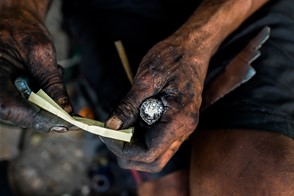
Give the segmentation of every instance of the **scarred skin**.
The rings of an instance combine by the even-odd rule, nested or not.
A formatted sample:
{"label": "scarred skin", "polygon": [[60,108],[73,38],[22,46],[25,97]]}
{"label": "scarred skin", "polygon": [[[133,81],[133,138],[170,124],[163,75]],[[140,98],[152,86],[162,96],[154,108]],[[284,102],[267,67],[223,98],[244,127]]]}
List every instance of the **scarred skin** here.
{"label": "scarred skin", "polygon": [[133,125],[138,119],[138,109],[143,101],[147,98],[155,96],[161,98],[165,106],[166,110],[161,119],[155,124],[151,126],[137,126],[135,130],[141,134],[141,139],[135,139],[130,143],[119,142],[111,139],[103,138],[103,140],[111,151],[117,155],[119,165],[124,168],[133,169],[151,172],[157,172],[162,169],[182,144],[197,127],[199,110],[201,103],[201,94],[203,89],[203,85],[210,59],[224,39],[231,33],[248,17],[267,2],[267,0],[204,0],[200,6],[183,26],[168,38],[155,45],[146,55],[143,59],[136,74],[133,86],[130,91],[117,107],[106,123],[107,127],[115,129],[125,128]]}
{"label": "scarred skin", "polygon": [[0,82],[0,119],[10,121],[19,126],[46,131],[54,130],[60,132],[66,131],[70,125],[62,120],[47,112],[31,104],[25,99],[21,97],[14,86],[14,81],[17,77],[22,76],[28,77],[37,82],[38,86],[44,90],[60,105],[68,112],[72,112],[72,108],[63,84],[61,74],[61,69],[57,66],[56,59],[55,50],[47,30],[43,23],[49,1],[11,1],[1,0],[0,5]]}

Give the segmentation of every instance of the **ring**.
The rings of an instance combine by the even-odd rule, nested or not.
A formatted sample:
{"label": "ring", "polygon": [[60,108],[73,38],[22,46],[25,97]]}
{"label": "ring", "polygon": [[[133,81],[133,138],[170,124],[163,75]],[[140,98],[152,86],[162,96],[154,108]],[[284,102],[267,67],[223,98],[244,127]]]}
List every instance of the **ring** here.
{"label": "ring", "polygon": [[140,116],[143,121],[149,125],[152,125],[160,119],[164,111],[164,107],[162,102],[159,100],[154,98],[151,98],[147,99],[141,104],[140,109]]}
{"label": "ring", "polygon": [[26,80],[23,78],[20,77],[16,79],[14,83],[16,87],[19,92],[24,98],[28,98],[30,95],[32,91],[31,90],[28,85]]}

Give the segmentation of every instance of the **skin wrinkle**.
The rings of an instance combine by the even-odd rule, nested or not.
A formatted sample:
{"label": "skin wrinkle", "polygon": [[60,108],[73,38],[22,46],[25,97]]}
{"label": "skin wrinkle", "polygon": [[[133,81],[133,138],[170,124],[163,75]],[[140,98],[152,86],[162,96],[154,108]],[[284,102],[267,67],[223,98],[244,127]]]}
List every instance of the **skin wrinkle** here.
{"label": "skin wrinkle", "polygon": [[[128,144],[126,144],[125,149],[129,148],[132,149],[133,147],[133,150],[129,152],[131,156],[136,157],[138,158],[136,159],[143,159],[141,158],[145,157],[147,161],[151,161],[151,162],[155,159],[151,156],[155,156],[153,152],[151,151],[149,151],[145,154],[139,154],[136,152],[141,152],[143,149],[144,152],[144,148],[141,147],[143,146],[132,146]],[[120,153],[115,149],[119,149],[119,147],[117,148],[114,146],[111,145],[111,143],[108,147],[115,153]],[[106,144],[109,143],[106,141],[110,141],[114,144],[115,142],[110,139],[105,138]],[[171,141],[169,140],[167,141],[163,141],[161,142],[166,142],[170,143]],[[158,130],[155,130],[154,132],[156,135],[156,131],[158,134]],[[125,156],[123,155],[117,154],[119,155],[117,156]],[[157,141],[153,143],[158,143]],[[141,148],[142,150],[140,150]],[[158,153],[157,151],[156,153]],[[113,148],[114,147],[116,148]]]}
{"label": "skin wrinkle", "polygon": [[[134,168],[144,170],[158,170],[171,158],[163,153],[169,149],[172,153],[173,148],[170,148],[171,142],[176,140],[186,134],[188,135],[193,132],[197,125],[198,121],[198,115],[201,102],[201,95],[208,64],[210,58],[214,53],[224,38],[232,32],[248,16],[255,11],[248,9],[250,2],[237,0],[233,1],[216,1],[211,2],[205,0],[185,24],[171,36],[155,45],[146,55],[143,59],[139,67],[136,78],[135,83],[136,88],[132,88],[132,92],[138,96],[125,99],[136,99],[134,109],[138,108],[140,104],[146,97],[159,96],[163,95],[162,99],[168,107],[160,121],[146,130],[144,138],[149,149],[148,153],[135,144],[129,147],[125,146],[125,151],[129,150],[128,156],[132,156],[132,161],[120,162],[126,168]],[[241,5],[245,8],[237,14],[229,12],[230,8],[234,9]],[[129,110],[130,106],[123,103],[119,107],[122,112],[124,109]],[[132,118],[133,111],[129,114],[123,113],[123,119]],[[147,84],[148,92],[141,93],[143,83]],[[153,81],[153,92],[150,96],[150,90]],[[107,145],[111,149],[115,148],[112,144]],[[161,78],[159,85],[156,77],[157,77]],[[157,159],[156,164],[149,162]],[[168,95],[168,91],[173,92],[173,95]],[[226,20],[225,16],[229,19],[234,18],[235,20]],[[164,127],[160,122],[165,121]],[[176,148],[180,147],[181,140]],[[139,81],[144,77],[144,82]],[[158,93],[158,87],[162,87]],[[125,157],[122,153],[119,157]],[[134,164],[135,160],[139,164]],[[189,81],[189,84],[183,81]]]}
{"label": "skin wrinkle", "polygon": [[13,69],[11,67],[7,66],[8,67],[0,67],[0,72],[10,74],[8,73],[12,72]]}
{"label": "skin wrinkle", "polygon": [[[187,135],[185,135],[180,139],[172,144],[171,145],[166,152],[165,151],[163,156],[156,159],[148,164],[149,166],[148,172],[157,172],[161,171],[161,170],[168,160],[165,156],[171,156],[178,150],[179,146],[180,143],[186,139],[189,135],[188,133]],[[119,165],[123,168],[127,169],[134,168],[138,170],[146,171],[146,169],[145,169],[147,164],[135,161],[132,161],[121,158],[119,158],[118,161]]]}
{"label": "skin wrinkle", "polygon": [[55,50],[48,32],[41,19],[32,14],[32,10],[26,9],[27,5],[23,7],[4,3],[9,1],[2,0],[0,3],[0,52],[0,78],[5,79],[1,82],[0,101],[1,107],[0,118],[8,120],[19,126],[23,126],[42,130],[47,132],[55,126],[59,126],[69,128],[71,125],[49,113],[43,111],[34,105],[29,104],[27,100],[21,97],[13,84],[15,79],[21,76],[34,77],[34,81],[43,81],[40,87],[44,89],[57,103],[60,101],[63,108],[70,113],[72,109],[56,64]]}
{"label": "skin wrinkle", "polygon": [[[32,45],[30,50],[29,51],[28,57],[31,59],[30,64],[42,64],[50,69],[56,71],[57,66],[56,65],[56,61],[53,62],[50,60],[53,56],[54,60],[56,56],[54,51],[51,50],[54,50],[53,46],[50,46],[50,43],[48,43],[44,42],[42,45],[31,43],[30,44]],[[26,47],[29,48],[31,47]],[[29,66],[28,64],[27,66]]]}
{"label": "skin wrinkle", "polygon": [[[21,61],[23,60],[20,54],[17,50],[17,49],[13,47],[8,44],[5,44],[1,43],[3,41],[0,36],[0,58],[2,58],[6,60],[6,61],[13,62],[18,69],[22,69],[24,67],[20,66],[19,66]],[[17,59],[20,59],[20,61],[16,63],[14,62],[18,60]],[[8,42],[9,44],[9,41]]]}
{"label": "skin wrinkle", "polygon": [[[161,78],[157,76],[159,76],[159,74],[152,74],[147,70],[141,74],[137,76],[136,76],[134,81],[136,85],[133,87],[132,88],[130,92],[143,91],[147,92],[148,95],[150,91],[152,94],[154,94],[158,92],[162,87],[162,82],[165,81]],[[151,84],[156,83],[156,86],[155,86]],[[144,78],[144,80],[140,80],[140,78]],[[129,93],[129,96],[131,96],[131,93]],[[156,87],[155,89],[153,88]]]}
{"label": "skin wrinkle", "polygon": [[126,107],[122,109],[121,108],[117,108],[117,110],[115,111],[120,117],[124,123],[123,123],[121,128],[124,128],[129,126],[134,122],[129,122],[127,118],[123,118],[128,115],[132,115],[132,118],[129,119],[136,119],[138,115],[138,112],[134,113],[132,113],[132,111],[136,111],[134,107],[135,104],[136,106],[136,103],[132,103],[137,100],[136,97],[137,96],[133,93],[129,93],[131,94],[123,101],[123,103]]}
{"label": "skin wrinkle", "polygon": [[24,125],[24,123],[26,119],[24,119],[24,118],[21,111],[16,114],[14,114],[13,109],[15,108],[7,108],[7,111],[5,115],[6,115],[6,120],[10,120],[10,119],[14,121],[19,123],[22,128]]}
{"label": "skin wrinkle", "polygon": [[9,112],[6,110],[8,110],[5,104],[1,102],[0,103],[0,109],[1,107],[0,115],[1,119],[8,120],[9,113],[8,115]]}
{"label": "skin wrinkle", "polygon": [[[166,105],[169,106],[159,124],[147,128],[146,135],[147,141],[152,147],[148,151],[140,145],[132,144],[125,154],[131,156],[132,160],[123,161],[125,167],[132,168],[132,167],[147,171],[157,171],[161,169],[179,147],[182,142],[196,127],[198,122],[198,112],[201,102],[201,94],[209,60],[212,55],[217,49],[222,40],[232,32],[252,13],[267,1],[255,1],[239,0],[214,0],[212,1],[204,0],[202,5],[180,29],[174,34],[151,49],[141,63],[135,82],[135,86],[125,99],[114,113],[116,117],[121,119],[124,126],[130,125],[136,121],[138,109],[142,101],[148,97],[156,96],[167,88],[173,89],[176,94],[167,99],[172,101]],[[118,144],[110,140],[106,140],[110,149],[118,150],[120,155],[123,154],[121,148],[121,143]],[[184,81],[191,81],[191,88],[196,90],[192,93],[188,93],[186,89]],[[167,82],[173,75],[177,77],[178,85],[174,82]],[[173,145],[169,145],[168,141],[174,139],[181,138]],[[35,9],[37,5],[35,1],[32,1],[30,10]],[[38,65],[38,54],[35,62],[26,60],[22,62],[29,62]],[[175,125],[176,122],[185,122],[185,126]],[[154,158],[157,160],[150,164],[146,164]],[[17,36],[16,43],[9,44],[17,44],[21,38]],[[181,59],[177,59],[178,55],[183,55]],[[25,57],[28,53],[20,53]],[[186,130],[189,134],[183,135]],[[39,70],[31,68],[34,72]],[[235,12],[226,10],[238,10]],[[164,123],[162,123],[164,119],[168,119]],[[176,113],[175,117],[171,112]],[[231,190],[232,192],[237,193],[237,191]],[[14,23],[18,26],[22,24]],[[140,93],[144,89],[148,90]],[[176,102],[181,100],[181,104]],[[46,67],[53,64],[49,63]],[[139,81],[143,78],[143,82]],[[139,161],[135,161],[138,157]]]}
{"label": "skin wrinkle", "polygon": [[[151,135],[146,135],[146,137],[154,138],[153,139],[153,140],[147,138],[146,141],[150,141],[150,140],[154,143],[152,144],[147,144],[151,149],[151,145],[153,149],[156,149],[156,144],[158,144],[160,142],[167,143],[171,143],[176,140],[176,135],[177,137],[176,133],[171,131],[172,132],[167,132],[169,135],[169,137],[164,139],[164,140],[161,139],[157,137],[155,137]],[[181,128],[180,122],[179,124],[178,122],[176,130],[180,130]],[[157,152],[153,155],[157,155],[158,152]],[[156,134],[156,131],[152,132],[155,134]],[[155,158],[153,157],[151,157],[151,160]],[[158,140],[154,140],[155,138],[159,140],[157,141]],[[157,129],[161,129],[160,127]],[[167,140],[169,141],[164,141]],[[167,128],[166,130],[168,130]],[[172,139],[173,138],[175,139]]]}
{"label": "skin wrinkle", "polygon": [[43,122],[39,121],[39,116],[41,112],[41,110],[39,107],[36,113],[35,111],[35,114],[32,116],[33,120],[33,127],[37,130],[41,130],[43,127],[42,123]]}
{"label": "skin wrinkle", "polygon": [[[187,86],[192,89],[199,89],[199,87],[195,87],[195,79],[191,79],[192,82],[188,85],[180,82],[196,70],[194,68],[192,72],[186,67],[192,56],[188,55],[182,55],[183,48],[177,44],[173,46],[167,46],[171,41],[163,41],[160,46],[154,47],[149,52],[143,59],[136,76],[134,88],[132,88],[131,95],[134,91],[136,96],[138,92],[147,92],[141,90],[142,88],[147,89],[148,93],[133,97],[127,99],[136,99],[134,110],[140,103],[141,97],[150,97],[158,93],[161,98],[166,104],[167,108],[163,116],[158,123],[156,127],[150,126],[145,133],[145,141],[148,149],[136,144],[131,145],[125,144],[122,154],[117,154],[119,147],[114,147],[115,143],[105,140],[108,147],[111,150],[120,157],[128,159],[132,157],[132,161],[120,161],[120,165],[125,168],[129,168],[124,164],[131,164],[135,161],[146,166],[148,162],[152,168],[152,171],[157,171],[161,170],[168,160],[162,153],[170,150],[169,157],[179,148],[182,139],[175,148],[169,148],[172,144],[174,142],[178,140],[179,135],[188,135],[194,130],[196,126],[194,123],[199,121],[193,118],[198,118],[198,109],[194,112],[186,112],[187,108],[192,109],[200,108],[196,102],[197,107],[187,107],[187,105],[191,105],[190,102],[200,98],[193,99],[196,95],[195,93],[187,93]],[[150,81],[154,84],[152,88],[154,89],[152,95],[149,95]],[[164,61],[165,63],[169,64],[168,72],[163,64],[157,64]],[[122,104],[125,110],[129,111],[129,104]],[[160,48],[167,47],[171,53]],[[137,169],[148,171],[150,168],[148,170],[136,166]],[[126,113],[123,112],[123,115],[129,114],[128,118],[132,112]],[[144,78],[144,81],[139,81],[140,78]],[[196,54],[200,52],[194,50]],[[191,113],[194,113],[193,117],[191,117]],[[145,59],[153,59],[148,61]],[[155,80],[159,77],[159,81]],[[189,67],[193,65],[188,64]],[[147,82],[147,88],[145,85]],[[122,110],[119,105],[120,110]]]}
{"label": "skin wrinkle", "polygon": [[[45,89],[49,89],[57,86],[62,86],[63,84],[59,77],[60,77],[59,73],[57,73],[53,75],[54,74],[48,74],[44,73],[41,75],[42,81],[40,81],[41,86]],[[57,91],[56,90],[54,94],[56,94],[59,92]],[[59,91],[61,91],[60,89]]]}

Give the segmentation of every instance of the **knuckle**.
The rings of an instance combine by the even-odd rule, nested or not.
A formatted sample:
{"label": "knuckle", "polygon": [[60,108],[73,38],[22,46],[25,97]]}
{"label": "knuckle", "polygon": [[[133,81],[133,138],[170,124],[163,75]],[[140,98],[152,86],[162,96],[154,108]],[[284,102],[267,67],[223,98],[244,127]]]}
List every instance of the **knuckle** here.
{"label": "knuckle", "polygon": [[50,132],[50,130],[54,127],[62,127],[66,128],[67,126],[57,117],[50,113],[49,113],[42,109],[38,107],[31,107],[32,111],[28,112],[32,114],[30,118],[31,118],[31,127],[36,130],[46,132]]}
{"label": "knuckle", "polygon": [[135,79],[135,83],[137,84],[137,88],[140,90],[147,92],[153,92],[153,94],[157,92],[161,89],[162,89],[164,82],[165,84],[166,78],[166,77],[163,71],[156,70],[152,70],[152,66],[151,68],[147,68],[151,70],[147,70],[143,75],[136,78]]}
{"label": "knuckle", "polygon": [[61,65],[57,64],[57,67],[59,75],[63,77],[64,75],[64,69]]}
{"label": "knuckle", "polygon": [[162,162],[158,160],[159,161],[154,161],[153,163],[149,168],[149,172],[156,173],[160,172],[164,168],[164,164],[162,164]]}
{"label": "knuckle", "polygon": [[38,111],[37,109],[32,117],[32,128],[36,130],[43,130],[44,128],[44,119],[41,118],[41,109],[38,109]]}
{"label": "knuckle", "polygon": [[122,107],[120,109],[124,111],[125,113],[129,113],[130,112],[138,110],[136,108],[137,102],[138,104],[137,99],[137,97],[134,92],[130,92],[130,94],[129,92],[127,96],[122,102]]}
{"label": "knuckle", "polygon": [[143,161],[146,163],[154,163],[152,162],[156,163],[154,161],[156,160],[157,156],[153,154],[150,155],[146,157],[145,156]]}
{"label": "knuckle", "polygon": [[41,32],[36,32],[29,35],[23,36],[22,41],[22,49],[24,53],[24,58],[28,63],[33,64],[43,64],[47,62],[51,62],[49,63],[55,62],[55,56],[56,56],[53,44],[52,43],[48,36]]}
{"label": "knuckle", "polygon": [[0,103],[0,118],[4,120],[8,120],[9,113],[9,109],[6,104],[4,104],[1,100]]}
{"label": "knuckle", "polygon": [[2,102],[0,104],[0,119],[9,121],[13,123],[14,125],[25,128],[26,127],[28,127],[29,122],[30,122],[27,117],[23,112],[21,108],[18,108],[13,102],[11,103],[6,104]]}
{"label": "knuckle", "polygon": [[129,161],[125,159],[118,157],[117,160],[119,167],[123,168],[124,169],[129,169],[130,168],[129,165]]}
{"label": "knuckle", "polygon": [[105,138],[104,136],[103,141],[109,150],[114,154],[119,157],[123,157],[122,149],[121,145],[122,146],[121,142],[118,143],[112,139],[108,138]]}
{"label": "knuckle", "polygon": [[49,58],[49,62],[54,60],[53,57],[55,57],[55,52],[52,45],[50,41],[41,41],[43,42],[32,43],[31,50],[31,58],[33,59],[37,58],[39,62],[40,61],[48,61]]}
{"label": "knuckle", "polygon": [[119,106],[116,109],[114,113],[115,115],[119,117],[119,119],[123,121],[124,126],[127,126],[133,123],[134,122],[138,115],[138,110],[137,112],[139,105],[139,101],[137,97],[133,93],[129,93],[125,99],[123,99]]}

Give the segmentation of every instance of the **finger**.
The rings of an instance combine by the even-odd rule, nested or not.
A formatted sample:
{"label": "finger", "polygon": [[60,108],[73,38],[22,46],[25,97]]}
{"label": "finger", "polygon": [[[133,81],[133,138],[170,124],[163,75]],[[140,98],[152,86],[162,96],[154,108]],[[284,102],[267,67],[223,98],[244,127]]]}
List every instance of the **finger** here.
{"label": "finger", "polygon": [[167,105],[164,113],[160,120],[152,126],[147,126],[143,127],[135,128],[135,132],[143,132],[144,136],[144,142],[141,140],[137,142],[127,143],[124,144],[115,140],[109,139],[105,139],[104,141],[109,149],[115,154],[120,157],[126,158],[135,161],[143,161],[148,163],[152,162],[164,152],[173,142],[187,133],[190,134],[195,130],[198,122],[198,114],[196,109],[190,109],[196,107],[191,101],[191,99],[189,103],[186,99],[179,99],[178,95],[172,94],[174,95],[167,95],[162,98]]}
{"label": "finger", "polygon": [[55,50],[53,46],[51,41],[46,34],[35,34],[28,42],[28,39],[25,45],[27,46],[26,51],[25,58],[26,56],[27,61],[26,65],[29,71],[32,76],[44,91],[58,103],[66,112],[71,113],[73,110],[67,93],[63,81],[62,76],[60,73],[59,67],[57,66]]}
{"label": "finger", "polygon": [[7,120],[13,122],[15,125],[26,128],[31,128],[36,130],[45,131],[50,131],[63,132],[68,130],[72,126],[66,122],[52,114],[47,112],[32,104],[28,100],[24,99],[19,95],[14,86],[7,76],[2,76],[1,74],[0,79],[0,85],[2,88],[0,92],[0,119]]}
{"label": "finger", "polygon": [[113,129],[117,129],[126,128],[132,125],[136,120],[138,116],[140,106],[143,101],[148,98],[153,96],[159,92],[165,84],[165,80],[161,76],[160,74],[152,73],[148,68],[135,77],[135,81],[134,79],[134,84],[131,89],[126,96],[115,109],[106,122],[106,127]]}
{"label": "finger", "polygon": [[160,172],[172,157],[178,150],[183,142],[186,140],[189,135],[190,134],[186,134],[180,139],[172,143],[168,149],[159,157],[157,159],[150,163],[148,163],[137,161],[129,160],[124,158],[118,157],[118,163],[120,166],[121,167],[125,169],[131,169],[138,170],[146,172],[151,172],[155,173],[156,172]]}
{"label": "finger", "polygon": [[135,128],[135,131],[142,131],[145,133],[144,137],[144,141],[141,140],[130,143],[125,143],[115,140],[107,138],[103,138],[104,142],[111,151],[118,156],[124,158],[135,161],[142,161],[147,163],[151,163],[157,158],[175,141],[185,133],[185,125],[179,121],[175,120],[181,115],[172,115],[170,110],[170,113],[164,114],[163,118],[153,126],[149,127],[145,130],[139,130]]}

